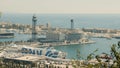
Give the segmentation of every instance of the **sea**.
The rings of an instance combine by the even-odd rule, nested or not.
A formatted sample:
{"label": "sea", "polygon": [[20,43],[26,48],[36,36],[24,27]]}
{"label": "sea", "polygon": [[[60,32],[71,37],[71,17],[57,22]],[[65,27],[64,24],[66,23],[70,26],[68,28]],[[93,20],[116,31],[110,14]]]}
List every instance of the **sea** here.
{"label": "sea", "polygon": [[[118,29],[119,31],[120,27],[120,14],[35,14],[36,16],[37,18],[37,25],[46,25],[48,22],[50,26],[56,28],[69,28],[71,27],[71,23],[70,20],[73,19],[74,21],[74,28],[81,28],[79,29],[86,28],[101,28],[114,29]],[[80,52],[81,57],[84,59],[86,59],[88,55],[97,49],[99,50],[96,53],[95,51],[95,55],[98,55],[104,52],[105,53],[111,54],[110,53],[111,47],[113,44],[117,44],[118,41],[120,41],[120,39],[116,39],[114,38],[110,39],[102,38],[92,38],[90,39],[97,42],[93,44],[77,45],[61,46],[56,46],[53,48],[57,48],[55,49],[63,51],[67,53],[67,57],[65,58],[71,58],[69,59],[76,58],[77,52],[78,49]],[[20,14],[16,13],[2,13],[2,15],[0,19],[0,22],[8,22],[18,24],[32,24],[32,17],[34,14],[25,14],[19,13]],[[15,34],[15,38],[5,39],[0,39],[0,41],[16,41],[25,40],[25,41],[31,38],[31,35],[21,34]]]}

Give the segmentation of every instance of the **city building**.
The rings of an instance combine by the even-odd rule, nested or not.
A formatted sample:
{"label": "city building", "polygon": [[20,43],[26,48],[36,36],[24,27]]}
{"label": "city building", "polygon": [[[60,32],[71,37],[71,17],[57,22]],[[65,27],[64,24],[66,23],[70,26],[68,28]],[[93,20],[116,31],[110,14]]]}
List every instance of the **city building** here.
{"label": "city building", "polygon": [[55,42],[60,41],[64,41],[65,39],[65,34],[60,32],[54,31],[50,31],[46,33],[46,40]]}
{"label": "city building", "polygon": [[82,37],[82,33],[70,33],[66,34],[65,40],[66,39],[68,41],[77,41],[81,39]]}

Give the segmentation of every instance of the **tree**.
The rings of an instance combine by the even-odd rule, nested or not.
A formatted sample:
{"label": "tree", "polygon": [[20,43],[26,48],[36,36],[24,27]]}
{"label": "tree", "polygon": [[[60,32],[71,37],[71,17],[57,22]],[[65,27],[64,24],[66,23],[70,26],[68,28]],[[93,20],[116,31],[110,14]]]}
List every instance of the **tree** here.
{"label": "tree", "polygon": [[118,42],[118,46],[115,44],[112,45],[111,50],[111,54],[113,54],[114,58],[115,58],[113,66],[117,66],[115,67],[120,68],[120,54],[119,47],[120,45],[119,44],[120,42]]}
{"label": "tree", "polygon": [[87,60],[90,60],[94,58],[95,54],[96,51],[97,53],[98,49],[97,49],[91,53],[87,56]]}
{"label": "tree", "polygon": [[[80,64],[80,60],[75,60],[75,58],[72,62],[72,64],[73,68],[81,68],[83,67],[80,67],[84,65],[84,67],[82,68],[108,68],[108,66],[106,63],[107,62],[101,62],[101,60],[98,55],[95,55],[95,52],[99,50],[97,48],[94,52],[93,50],[93,53],[91,53],[87,56],[87,60],[85,62],[90,60],[94,58],[96,58],[98,62],[99,63],[97,63],[93,65],[88,63],[86,64],[81,64],[83,65]],[[120,40],[117,45],[115,44],[114,43],[111,47],[111,54],[113,57],[113,61],[114,61],[112,65],[110,66],[109,67],[110,68],[120,68]],[[77,58],[81,58],[80,55],[80,51],[77,51]],[[109,60],[108,61],[109,63]]]}

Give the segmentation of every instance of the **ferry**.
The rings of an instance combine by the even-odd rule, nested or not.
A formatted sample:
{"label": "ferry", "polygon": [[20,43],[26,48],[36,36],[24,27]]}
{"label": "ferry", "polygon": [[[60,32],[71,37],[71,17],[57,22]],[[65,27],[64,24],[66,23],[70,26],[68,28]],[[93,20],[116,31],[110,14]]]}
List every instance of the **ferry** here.
{"label": "ferry", "polygon": [[10,33],[4,32],[6,33],[0,33],[0,38],[13,38],[14,37],[14,33]]}
{"label": "ferry", "polygon": [[65,59],[66,55],[66,53],[61,51],[59,51],[55,49],[52,47],[41,47],[39,48],[33,47],[26,45],[21,45],[11,44],[5,48],[3,52],[3,56],[2,54],[0,57],[12,58],[17,57],[18,54],[19,56],[22,55],[32,55],[39,56],[43,56],[51,58],[58,58]]}

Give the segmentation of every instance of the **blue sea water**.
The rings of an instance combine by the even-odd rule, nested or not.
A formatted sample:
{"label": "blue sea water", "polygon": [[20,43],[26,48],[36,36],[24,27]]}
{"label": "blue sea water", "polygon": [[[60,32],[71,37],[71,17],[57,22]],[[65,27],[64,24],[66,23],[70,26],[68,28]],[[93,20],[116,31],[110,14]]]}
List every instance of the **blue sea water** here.
{"label": "blue sea water", "polygon": [[[48,23],[53,27],[66,28],[70,28],[70,19],[74,19],[75,26],[73,27],[78,28],[103,28],[116,29],[120,29],[120,14],[36,14],[38,20],[37,23],[39,25],[46,25],[46,23]],[[80,50],[81,54],[82,57],[86,58],[88,54],[92,53],[92,52],[97,49],[99,50],[95,53],[97,54],[101,54],[102,52],[109,53],[110,53],[110,48],[112,44],[117,44],[118,41],[120,41],[119,39],[114,39],[114,38],[110,40],[103,38],[93,38],[91,39],[97,42],[94,44],[78,45],[62,46],[56,46],[55,48],[59,50],[63,51],[67,53],[67,58],[72,58],[76,57],[76,51],[77,49]],[[31,21],[33,14],[5,14],[3,13],[1,18],[0,21],[1,23],[2,21],[14,23],[27,24],[32,24],[32,21]],[[26,40],[32,37],[30,36],[32,35],[16,34],[15,35],[16,36],[15,38],[7,39],[0,39],[0,41],[11,41]]]}
{"label": "blue sea water", "polygon": [[84,59],[86,59],[88,55],[97,49],[99,50],[96,52],[95,51],[95,55],[98,55],[102,53],[106,53],[110,54],[111,48],[111,47],[113,44],[117,44],[118,41],[120,41],[119,39],[114,39],[114,38],[110,40],[109,40],[105,38],[93,38],[91,39],[97,42],[94,44],[89,44],[81,45],[77,45],[63,46],[56,46],[55,48],[59,50],[63,51],[67,53],[67,58],[77,58],[76,54],[77,56],[77,50],[81,51],[80,52],[81,57]]}

